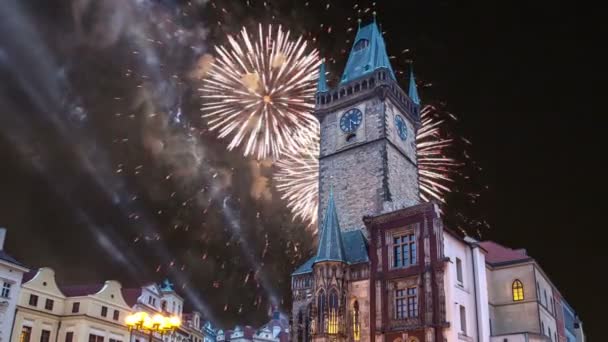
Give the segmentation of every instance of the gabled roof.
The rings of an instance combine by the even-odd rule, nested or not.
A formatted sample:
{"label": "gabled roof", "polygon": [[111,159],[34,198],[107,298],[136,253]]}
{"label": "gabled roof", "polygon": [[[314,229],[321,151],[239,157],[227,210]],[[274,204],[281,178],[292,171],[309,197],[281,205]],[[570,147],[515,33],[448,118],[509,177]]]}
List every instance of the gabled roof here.
{"label": "gabled roof", "polygon": [[339,222],[333,194],[333,189],[330,189],[328,204],[322,226],[321,236],[319,242],[316,258],[314,262],[331,261],[335,261],[346,262],[346,256],[343,245],[342,236],[340,230]]}
{"label": "gabled roof", "polygon": [[90,295],[98,293],[105,285],[103,282],[99,284],[80,285],[66,286],[59,286],[62,293],[67,297],[77,297]]}
{"label": "gabled roof", "polygon": [[487,263],[492,264],[512,263],[519,261],[527,261],[532,259],[527,253],[525,249],[512,249],[501,245],[495,242],[491,241],[484,241],[479,243],[480,246],[487,251],[485,258]]}
{"label": "gabled roof", "polygon": [[386,51],[385,42],[379,29],[374,19],[374,22],[359,28],[344,71],[340,83],[343,84],[367,74],[371,73],[380,68],[386,68],[389,72],[390,77],[394,80],[396,79]]}
{"label": "gabled roof", "polygon": [[15,265],[23,268],[27,268],[25,265],[18,261],[14,258],[8,254],[3,250],[0,250],[0,260],[2,260],[11,263]]}

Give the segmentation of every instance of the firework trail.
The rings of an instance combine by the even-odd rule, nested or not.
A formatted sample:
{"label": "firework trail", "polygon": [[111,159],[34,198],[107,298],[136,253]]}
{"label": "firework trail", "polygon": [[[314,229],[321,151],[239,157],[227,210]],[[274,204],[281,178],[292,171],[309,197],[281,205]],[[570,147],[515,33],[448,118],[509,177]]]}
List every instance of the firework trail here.
{"label": "firework trail", "polygon": [[307,43],[301,36],[294,41],[290,39],[290,31],[284,32],[280,26],[275,31],[270,24],[265,31],[260,23],[257,36],[253,40],[244,27],[237,37],[228,36],[229,47],[216,47],[217,58],[213,63],[207,77],[200,89],[204,102],[201,109],[211,131],[217,131],[219,138],[232,137],[227,149],[231,150],[244,144],[244,156],[252,155],[259,159],[278,158],[282,153],[295,150],[311,141],[315,135],[316,120],[311,112],[314,108],[314,96],[318,74],[319,57],[316,49],[309,50]]}
{"label": "firework trail", "polygon": [[[428,105],[421,110],[421,126],[418,131],[416,138],[420,195],[421,199],[426,202],[435,199],[445,204],[445,194],[450,192],[454,181],[453,177],[461,163],[450,157],[447,150],[452,145],[453,139],[445,138],[444,127],[445,119],[441,119],[441,114],[434,106]],[[276,162],[277,170],[275,174],[277,188],[293,214],[295,219],[300,219],[312,226],[317,222],[318,197],[319,151],[319,133],[317,129],[315,140],[292,153],[287,153]]]}

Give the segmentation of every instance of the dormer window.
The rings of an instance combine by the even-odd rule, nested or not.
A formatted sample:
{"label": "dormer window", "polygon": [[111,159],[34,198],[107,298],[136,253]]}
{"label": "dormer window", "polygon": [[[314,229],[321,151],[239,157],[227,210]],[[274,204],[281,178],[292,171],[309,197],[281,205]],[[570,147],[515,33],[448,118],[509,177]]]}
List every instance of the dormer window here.
{"label": "dormer window", "polygon": [[353,51],[357,52],[362,50],[368,47],[369,45],[369,40],[365,39],[361,39],[354,45],[353,50]]}

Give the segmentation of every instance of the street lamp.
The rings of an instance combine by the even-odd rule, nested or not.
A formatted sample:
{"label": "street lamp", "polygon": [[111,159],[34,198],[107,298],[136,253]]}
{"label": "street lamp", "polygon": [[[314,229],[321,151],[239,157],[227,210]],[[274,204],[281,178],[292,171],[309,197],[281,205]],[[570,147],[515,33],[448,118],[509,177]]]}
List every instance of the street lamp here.
{"label": "street lamp", "polygon": [[129,329],[130,335],[131,333],[130,340],[131,340],[133,330],[143,332],[149,334],[149,341],[152,342],[153,333],[158,333],[162,336],[166,333],[171,333],[182,324],[178,316],[167,317],[160,314],[156,314],[152,316],[145,312],[136,312],[136,313],[129,315],[125,318],[125,323]]}

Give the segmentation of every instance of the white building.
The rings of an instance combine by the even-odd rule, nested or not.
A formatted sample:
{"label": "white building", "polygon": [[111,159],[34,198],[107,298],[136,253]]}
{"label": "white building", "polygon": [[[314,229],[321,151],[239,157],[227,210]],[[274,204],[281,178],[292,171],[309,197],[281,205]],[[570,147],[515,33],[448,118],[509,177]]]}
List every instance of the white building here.
{"label": "white building", "polygon": [[23,275],[28,269],[4,251],[4,245],[6,234],[6,228],[0,228],[0,342],[9,342],[10,336],[15,314],[16,307],[19,296]]}

